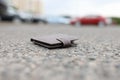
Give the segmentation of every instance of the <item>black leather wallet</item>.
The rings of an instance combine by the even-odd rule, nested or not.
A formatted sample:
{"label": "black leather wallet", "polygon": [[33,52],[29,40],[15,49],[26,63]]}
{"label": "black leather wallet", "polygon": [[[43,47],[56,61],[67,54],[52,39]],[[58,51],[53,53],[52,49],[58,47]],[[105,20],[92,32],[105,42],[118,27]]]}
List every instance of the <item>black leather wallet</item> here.
{"label": "black leather wallet", "polygon": [[57,34],[55,35],[51,35],[39,37],[33,38],[31,38],[31,41],[35,44],[45,47],[50,49],[59,48],[72,47],[70,46],[77,45],[73,42],[78,39],[76,37],[63,34]]}

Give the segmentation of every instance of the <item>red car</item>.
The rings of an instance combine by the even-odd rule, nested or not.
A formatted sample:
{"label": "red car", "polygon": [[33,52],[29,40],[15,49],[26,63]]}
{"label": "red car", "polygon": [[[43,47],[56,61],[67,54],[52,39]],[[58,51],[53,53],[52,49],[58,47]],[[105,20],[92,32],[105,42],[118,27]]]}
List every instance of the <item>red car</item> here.
{"label": "red car", "polygon": [[70,23],[73,25],[79,26],[78,25],[80,26],[81,25],[93,25],[104,26],[112,23],[111,19],[110,18],[106,18],[101,16],[84,16],[86,17],[78,18],[77,18],[71,21]]}

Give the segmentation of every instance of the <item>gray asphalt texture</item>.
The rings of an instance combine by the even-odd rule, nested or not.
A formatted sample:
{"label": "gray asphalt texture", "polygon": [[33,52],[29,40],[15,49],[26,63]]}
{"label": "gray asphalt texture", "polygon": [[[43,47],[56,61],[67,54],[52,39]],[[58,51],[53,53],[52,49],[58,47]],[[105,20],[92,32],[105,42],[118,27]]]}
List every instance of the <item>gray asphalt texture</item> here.
{"label": "gray asphalt texture", "polygon": [[[120,27],[118,26],[102,27],[99,28],[95,26],[91,26],[77,27],[66,25],[54,25],[34,24],[24,24],[0,23],[0,80],[120,80]],[[77,47],[73,47],[60,49],[55,49],[51,50],[35,45],[34,44],[30,42],[30,38],[40,36],[52,34],[56,34],[59,33],[72,35],[78,37],[79,40],[75,42],[78,44]]]}

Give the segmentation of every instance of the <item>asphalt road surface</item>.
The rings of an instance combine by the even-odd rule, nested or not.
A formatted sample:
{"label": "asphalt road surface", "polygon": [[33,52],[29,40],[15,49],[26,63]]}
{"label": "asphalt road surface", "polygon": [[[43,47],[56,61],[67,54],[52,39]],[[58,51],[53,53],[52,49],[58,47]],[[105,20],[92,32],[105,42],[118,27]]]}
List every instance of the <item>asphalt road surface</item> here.
{"label": "asphalt road surface", "polygon": [[[20,24],[4,23],[0,23],[0,80],[120,80],[120,26],[101,27],[91,26],[77,27],[66,25],[54,25],[34,24]],[[35,45],[34,44],[30,42],[30,38],[40,36],[52,34],[56,34],[59,33],[72,35],[78,37],[79,40],[75,42],[78,44],[77,47],[73,47],[61,49],[55,49],[51,50]]]}

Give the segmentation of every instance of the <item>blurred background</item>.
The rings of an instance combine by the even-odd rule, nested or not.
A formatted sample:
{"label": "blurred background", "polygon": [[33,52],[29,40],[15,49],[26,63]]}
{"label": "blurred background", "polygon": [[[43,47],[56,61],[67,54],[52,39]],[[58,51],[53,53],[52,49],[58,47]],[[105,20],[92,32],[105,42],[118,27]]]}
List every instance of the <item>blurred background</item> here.
{"label": "blurred background", "polygon": [[85,25],[96,25],[101,26],[112,25],[116,25],[120,24],[120,16],[119,12],[120,2],[119,0],[112,1],[114,0],[104,0],[106,1],[100,0],[91,0],[93,1],[85,0],[65,0],[67,1],[61,0],[51,0],[53,1],[47,0],[0,0],[0,20],[3,21],[7,21],[17,23],[21,23],[19,22],[26,23],[39,23],[50,24],[66,24],[78,26]]}
{"label": "blurred background", "polygon": [[[0,80],[120,80],[120,23],[120,0],[0,0]],[[50,50],[33,44],[30,40],[31,38],[35,38],[39,39],[41,36],[55,34],[66,34],[74,36],[78,38],[78,39],[75,43],[78,45],[70,48],[54,49]],[[62,40],[66,43],[70,43],[69,39],[66,38]]]}

